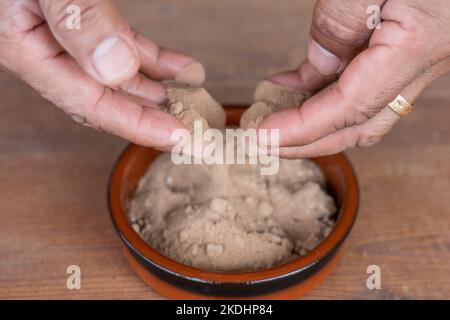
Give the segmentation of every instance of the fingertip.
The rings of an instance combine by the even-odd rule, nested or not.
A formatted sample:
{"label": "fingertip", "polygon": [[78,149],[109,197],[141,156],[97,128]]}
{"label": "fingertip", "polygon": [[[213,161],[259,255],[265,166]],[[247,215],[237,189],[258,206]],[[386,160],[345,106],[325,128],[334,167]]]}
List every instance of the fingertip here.
{"label": "fingertip", "polygon": [[296,71],[286,71],[288,72],[283,72],[275,74],[266,79],[269,81],[283,86],[285,86],[295,88],[303,89],[304,85],[298,75]]}
{"label": "fingertip", "polygon": [[315,92],[320,90],[336,80],[337,76],[336,74],[328,75],[324,75],[317,71],[315,67],[306,59],[302,62],[297,70],[288,71],[275,74],[269,77],[268,80],[281,85],[298,89],[311,92]]}
{"label": "fingertip", "polygon": [[[181,129],[186,129],[186,127],[181,120],[168,113],[161,110],[153,109],[149,110],[154,114],[154,121],[157,125],[162,134],[166,137],[170,137],[176,130]],[[165,143],[169,144],[171,143],[166,143],[172,139],[169,138],[168,140],[164,140]]]}
{"label": "fingertip", "polygon": [[190,134],[187,128],[180,120],[169,114],[160,110],[148,108],[147,112],[151,113],[147,119],[151,119],[151,123],[145,124],[145,132],[140,133],[142,139],[141,144],[166,152],[170,152],[174,146],[175,146],[189,138],[190,140]]}
{"label": "fingertip", "polygon": [[299,113],[297,107],[291,107],[271,114],[261,122],[257,128],[259,130],[265,129],[269,131],[272,129],[279,129],[279,146],[282,147],[296,145],[297,141],[300,137],[301,131],[301,119],[299,119]]}
{"label": "fingertip", "polygon": [[183,69],[176,75],[175,80],[179,82],[185,83],[194,86],[199,86],[203,84],[205,80],[206,76],[206,72],[204,67],[201,63],[197,62],[193,62],[183,67]]}
{"label": "fingertip", "polygon": [[314,66],[317,71],[323,75],[330,75],[335,74],[339,71],[342,62],[341,59],[323,47],[317,42],[311,38],[308,44],[308,61]]}
{"label": "fingertip", "polygon": [[206,72],[202,64],[196,61],[192,58],[184,54],[165,48],[161,48],[141,34],[137,34],[136,39],[136,43],[142,60],[141,71],[154,80],[174,80],[196,86],[203,84]]}

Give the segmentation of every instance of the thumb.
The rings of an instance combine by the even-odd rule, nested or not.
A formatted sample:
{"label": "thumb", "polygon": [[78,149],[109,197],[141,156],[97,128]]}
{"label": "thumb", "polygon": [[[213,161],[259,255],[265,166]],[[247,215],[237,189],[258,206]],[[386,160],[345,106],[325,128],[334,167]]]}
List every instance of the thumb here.
{"label": "thumb", "polygon": [[[140,58],[134,38],[134,34],[130,27],[120,16],[111,0],[81,0],[75,1],[63,0],[39,0],[41,7],[52,33],[65,50],[69,53],[88,74],[102,83],[113,87],[118,86],[130,80],[138,72],[140,65]],[[70,5],[78,6],[80,10],[81,25],[79,29],[75,29],[67,27],[67,20],[71,17],[67,11]]]}
{"label": "thumb", "polygon": [[345,65],[362,50],[367,43],[373,31],[367,25],[367,21],[369,17],[368,8],[374,5],[380,8],[386,0],[362,0],[358,2],[342,0],[318,0],[315,6],[312,20],[310,33],[311,37],[308,43],[308,61],[320,73],[326,75],[334,74],[342,70]]}

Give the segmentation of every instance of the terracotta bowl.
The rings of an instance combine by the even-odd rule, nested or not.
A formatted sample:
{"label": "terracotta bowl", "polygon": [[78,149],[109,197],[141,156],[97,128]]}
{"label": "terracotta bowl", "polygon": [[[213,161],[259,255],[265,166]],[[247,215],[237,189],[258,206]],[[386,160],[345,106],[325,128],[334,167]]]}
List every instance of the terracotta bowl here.
{"label": "terracotta bowl", "polygon": [[[299,297],[319,284],[333,268],[342,253],[342,245],[350,231],[357,215],[359,193],[357,180],[349,160],[344,154],[321,157],[313,159],[325,173],[328,191],[334,198],[339,209],[336,215],[337,222],[333,231],[319,246],[307,254],[291,262],[272,268],[254,272],[238,272],[228,273],[207,271],[195,268],[173,261],[152,248],[135,232],[128,220],[127,213],[127,203],[133,195],[138,182],[152,162],[160,153],[156,150],[135,145],[129,145],[121,155],[111,175],[108,193],[108,201],[112,220],[124,245],[126,256],[131,266],[146,283],[168,298],[181,299],[229,298],[234,299],[291,299]],[[245,107],[227,107],[227,124],[236,126]]]}

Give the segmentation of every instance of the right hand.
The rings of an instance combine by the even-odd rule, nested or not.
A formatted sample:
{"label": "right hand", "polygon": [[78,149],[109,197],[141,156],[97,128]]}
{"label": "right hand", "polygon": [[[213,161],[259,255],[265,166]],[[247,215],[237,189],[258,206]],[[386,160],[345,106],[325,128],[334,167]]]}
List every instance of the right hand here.
{"label": "right hand", "polygon": [[[338,153],[348,148],[372,146],[384,137],[401,117],[386,106],[400,94],[412,104],[423,90],[437,79],[450,71],[450,10],[448,0],[361,0],[357,1],[339,0],[318,0],[314,12],[308,49],[308,57],[297,70],[271,76],[273,82],[310,91],[321,91],[310,98],[300,107],[289,108],[272,114],[263,121],[259,129],[280,129],[280,156],[290,158],[303,158]],[[373,5],[380,6],[381,22],[378,29],[369,28],[367,22],[369,15],[366,10]]]}
{"label": "right hand", "polygon": [[[119,14],[111,0],[80,0],[76,1],[62,0],[1,0],[0,5],[0,69],[9,72],[25,81],[42,95],[70,115],[75,121],[122,137],[142,145],[155,147],[164,150],[170,149],[173,144],[170,137],[173,130],[185,127],[180,121],[159,109],[158,105],[165,101],[165,87],[157,80],[174,79],[198,85],[203,82],[205,76],[203,67],[193,59],[185,55],[169,50],[160,48],[144,36],[132,30]],[[67,7],[72,4],[79,6],[81,10],[81,29],[69,29],[66,24],[68,16]],[[194,73],[185,74],[186,67],[194,64]]]}

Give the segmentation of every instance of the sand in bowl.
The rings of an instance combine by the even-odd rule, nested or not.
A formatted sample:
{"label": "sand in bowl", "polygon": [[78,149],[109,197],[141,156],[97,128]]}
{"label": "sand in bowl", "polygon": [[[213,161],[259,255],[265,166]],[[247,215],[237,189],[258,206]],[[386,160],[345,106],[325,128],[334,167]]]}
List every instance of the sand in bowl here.
{"label": "sand in bowl", "polygon": [[[129,208],[129,218],[135,230],[154,248],[173,260],[205,270],[229,272],[261,270],[283,264],[307,253],[319,244],[331,231],[335,222],[333,218],[336,209],[333,199],[325,190],[325,179],[319,167],[309,160],[290,160],[280,159],[278,173],[274,175],[261,175],[259,165],[246,164],[208,165],[204,164],[188,165],[174,165],[169,154],[164,154],[155,160],[140,181]],[[168,90],[167,111],[180,118],[190,130],[194,119],[201,119],[209,127],[222,127],[225,119],[221,106],[202,88],[191,88],[181,85],[172,84]],[[306,93],[272,84],[264,80],[258,87],[255,94],[255,104],[246,111],[241,120],[241,127],[255,127],[268,114],[286,107],[301,104],[307,97]]]}

